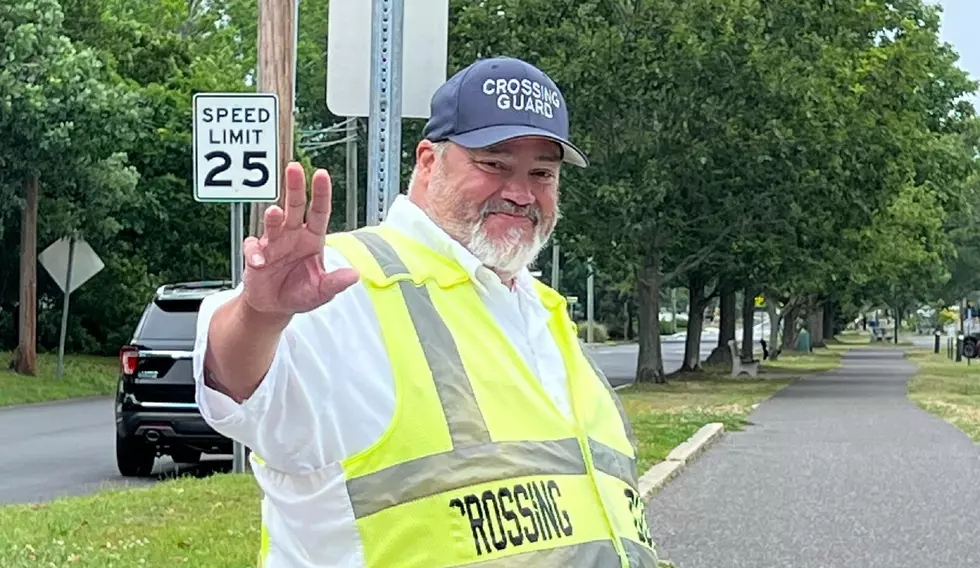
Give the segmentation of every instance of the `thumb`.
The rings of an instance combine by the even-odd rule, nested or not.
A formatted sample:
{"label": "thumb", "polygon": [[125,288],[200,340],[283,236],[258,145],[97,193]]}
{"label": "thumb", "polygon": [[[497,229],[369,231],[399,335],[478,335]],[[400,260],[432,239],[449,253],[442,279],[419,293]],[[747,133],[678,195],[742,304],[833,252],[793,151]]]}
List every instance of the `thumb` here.
{"label": "thumb", "polygon": [[263,248],[257,238],[253,236],[249,236],[243,243],[243,250],[244,260],[248,268],[256,269],[260,269],[266,265],[266,260],[264,254]]}
{"label": "thumb", "polygon": [[360,278],[359,272],[355,269],[351,268],[343,268],[328,272],[322,272],[319,284],[319,292],[321,299],[325,302],[332,300],[336,295],[345,290],[357,282]]}

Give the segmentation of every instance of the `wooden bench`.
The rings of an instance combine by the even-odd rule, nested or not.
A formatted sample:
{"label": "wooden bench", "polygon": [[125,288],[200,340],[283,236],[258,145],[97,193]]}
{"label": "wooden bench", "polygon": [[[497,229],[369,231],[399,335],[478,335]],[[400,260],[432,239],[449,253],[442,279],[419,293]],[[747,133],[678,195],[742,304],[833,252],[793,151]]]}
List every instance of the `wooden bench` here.
{"label": "wooden bench", "polygon": [[728,344],[732,358],[732,370],[731,377],[737,377],[743,373],[756,378],[761,361],[755,360],[744,362],[741,357],[738,347],[738,343],[734,340],[729,340]]}

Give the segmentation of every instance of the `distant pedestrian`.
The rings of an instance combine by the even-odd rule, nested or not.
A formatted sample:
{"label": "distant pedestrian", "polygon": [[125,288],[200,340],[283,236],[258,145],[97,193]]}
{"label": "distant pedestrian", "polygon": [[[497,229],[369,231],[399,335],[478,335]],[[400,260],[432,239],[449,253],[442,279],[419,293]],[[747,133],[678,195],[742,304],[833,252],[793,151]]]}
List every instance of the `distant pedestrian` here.
{"label": "distant pedestrian", "polygon": [[408,195],[396,198],[382,226],[326,236],[331,204],[331,179],[323,169],[314,173],[308,212],[303,169],[295,162],[287,167],[285,206],[267,209],[262,239],[246,238],[243,285],[205,300],[200,311],[194,362],[201,413],[215,429],[252,449],[251,465],[263,492],[261,565],[267,568],[413,568],[526,566],[540,568],[654,568],[658,565],[637,484],[637,449],[618,397],[582,350],[562,296],[532,277],[527,268],[551,236],[558,219],[559,177],[563,162],[586,167],[586,158],[568,139],[567,103],[552,80],[536,67],[514,58],[481,60],[453,76],[433,96],[431,116],[418,143]]}

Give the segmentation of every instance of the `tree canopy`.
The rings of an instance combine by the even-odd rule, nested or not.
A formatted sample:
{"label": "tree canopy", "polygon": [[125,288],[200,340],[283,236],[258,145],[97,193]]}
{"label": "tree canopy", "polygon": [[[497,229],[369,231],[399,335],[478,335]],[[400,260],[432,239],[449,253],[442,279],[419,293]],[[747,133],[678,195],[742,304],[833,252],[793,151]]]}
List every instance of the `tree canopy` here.
{"label": "tree canopy", "polygon": [[[954,304],[978,288],[978,119],[966,99],[977,87],[957,65],[957,53],[939,40],[939,8],[920,0],[777,1],[773,0],[499,0],[493,3],[451,0],[448,73],[453,73],[480,57],[511,54],[537,64],[556,80],[569,104],[573,139],[590,155],[590,168],[562,171],[562,219],[555,237],[562,249],[562,292],[584,299],[587,258],[596,271],[598,318],[613,331],[639,340],[638,379],[665,380],[659,345],[665,300],[680,287],[688,316],[686,370],[699,369],[702,314],[717,301],[722,306],[720,344],[735,338],[736,299],[763,296],[781,317],[782,337],[774,329],[769,340],[790,349],[801,326],[820,338],[857,308],[882,304],[904,311],[926,303]],[[73,300],[68,349],[112,354],[125,342],[153,288],[168,281],[228,278],[228,208],[192,200],[191,98],[196,91],[254,91],[257,26],[255,1],[8,0],[0,8],[0,202],[0,260],[23,269],[0,275],[0,339],[7,348],[26,345],[22,305],[38,306],[37,341],[43,350],[57,346],[59,289],[28,257],[61,237],[86,238],[107,265]],[[327,4],[300,3],[296,114],[297,141],[342,121],[325,107]],[[344,145],[305,150],[299,152],[305,165],[330,168],[336,189],[344,187]],[[403,121],[403,178],[407,182],[422,121]],[[344,211],[345,192],[335,190],[333,211]],[[549,280],[551,253],[546,250],[538,264]],[[37,204],[36,232],[29,229],[32,198]],[[25,293],[35,272],[37,298]],[[359,157],[367,156],[362,120]],[[362,192],[367,167],[360,167]]]}

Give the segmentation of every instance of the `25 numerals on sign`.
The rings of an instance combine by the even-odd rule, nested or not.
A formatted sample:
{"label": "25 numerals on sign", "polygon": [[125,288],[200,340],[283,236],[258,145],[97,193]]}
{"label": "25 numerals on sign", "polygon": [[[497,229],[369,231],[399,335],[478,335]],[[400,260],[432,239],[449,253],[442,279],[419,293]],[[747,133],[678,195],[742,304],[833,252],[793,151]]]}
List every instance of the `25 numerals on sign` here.
{"label": "25 numerals on sign", "polygon": [[[203,184],[209,187],[229,187],[233,185],[231,180],[223,179],[217,179],[218,175],[228,170],[232,164],[232,157],[224,151],[212,151],[204,156],[209,163],[214,159],[219,159],[220,163],[208,171]],[[244,169],[258,172],[261,178],[257,180],[251,180],[247,179],[242,182],[246,187],[261,187],[268,182],[270,175],[268,169],[263,163],[254,161],[267,158],[267,151],[245,151],[243,155],[242,165]]]}

